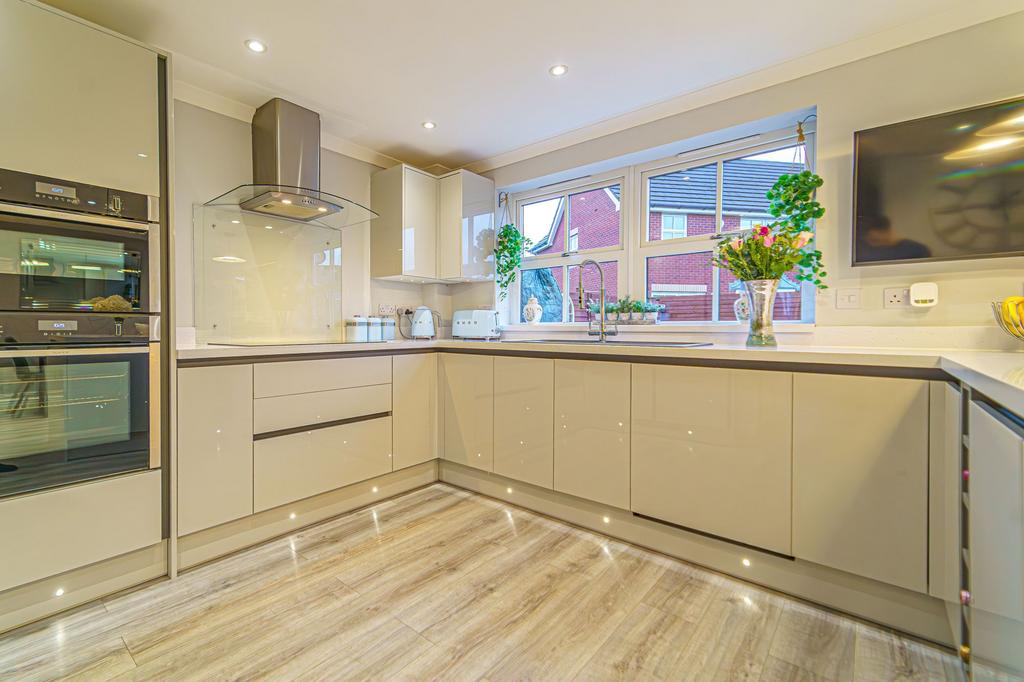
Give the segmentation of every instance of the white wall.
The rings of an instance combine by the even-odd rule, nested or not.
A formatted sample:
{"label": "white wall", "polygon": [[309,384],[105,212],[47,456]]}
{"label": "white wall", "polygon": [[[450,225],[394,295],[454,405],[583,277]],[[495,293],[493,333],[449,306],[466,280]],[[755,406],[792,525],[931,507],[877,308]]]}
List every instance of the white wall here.
{"label": "white wall", "polygon": [[[195,326],[193,275],[193,206],[207,201],[235,187],[252,181],[250,126],[241,121],[176,100],[174,108],[175,184],[174,228],[176,241],[175,266],[177,327]],[[386,303],[415,307],[424,301],[423,287],[414,284],[371,281],[369,277],[369,230],[373,228],[370,223],[348,228],[342,233],[342,315],[347,316],[376,312],[377,304]],[[321,153],[321,188],[370,207],[370,176],[379,167],[322,148]]]}
{"label": "white wall", "polygon": [[[857,325],[992,325],[988,301],[1021,292],[1024,282],[1024,258],[1007,258],[948,263],[851,268],[852,176],[853,133],[857,130],[948,111],[1024,94],[1024,12],[1011,16],[723,101],[495,169],[488,173],[500,188],[615,158],[810,106],[817,106],[817,171],[826,181],[818,196],[828,213],[818,226],[819,243],[828,271],[830,289],[817,297],[817,321],[820,326]],[[933,309],[891,310],[882,309],[882,288],[908,285],[915,281],[938,281],[941,303]],[[860,310],[835,310],[836,288],[861,287],[863,304]]]}

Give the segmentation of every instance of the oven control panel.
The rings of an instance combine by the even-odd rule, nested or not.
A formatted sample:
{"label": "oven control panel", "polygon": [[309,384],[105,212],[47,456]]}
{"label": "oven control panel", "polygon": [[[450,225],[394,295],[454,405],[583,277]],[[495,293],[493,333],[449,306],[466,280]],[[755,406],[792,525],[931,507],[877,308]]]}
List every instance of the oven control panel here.
{"label": "oven control panel", "polygon": [[0,168],[0,202],[56,208],[60,210],[110,216],[139,221],[149,221],[149,198],[145,195],[65,180],[40,176]]}
{"label": "oven control panel", "polygon": [[91,313],[74,316],[57,316],[34,313],[0,313],[0,348],[23,345],[60,344],[93,344],[148,343],[152,338],[156,317],[136,314],[127,315]]}

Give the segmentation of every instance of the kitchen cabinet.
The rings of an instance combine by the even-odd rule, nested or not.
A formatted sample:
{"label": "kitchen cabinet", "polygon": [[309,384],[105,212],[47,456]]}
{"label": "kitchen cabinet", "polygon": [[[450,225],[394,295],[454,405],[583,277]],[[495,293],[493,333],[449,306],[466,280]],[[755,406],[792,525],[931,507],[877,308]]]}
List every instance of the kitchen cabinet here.
{"label": "kitchen cabinet", "polygon": [[0,108],[0,130],[5,131],[0,151],[0,167],[155,196],[160,195],[158,56],[152,51],[65,16],[48,7],[22,2],[1,2],[0,13],[0,92],[4,92],[4,106]]}
{"label": "kitchen cabinet", "polygon": [[494,358],[489,356],[465,354],[441,354],[443,431],[443,456],[446,460],[488,471],[493,471],[494,419]]}
{"label": "kitchen cabinet", "polygon": [[553,440],[554,360],[540,358],[494,357],[494,473],[549,489],[553,486]]}
{"label": "kitchen cabinet", "polygon": [[493,181],[465,170],[459,170],[439,178],[438,261],[438,278],[448,281],[479,281],[494,278],[493,253],[495,236],[494,215],[495,190]]}
{"label": "kitchen cabinet", "polygon": [[393,465],[396,470],[437,458],[438,454],[438,362],[436,353],[397,355],[393,357]]}
{"label": "kitchen cabinet", "polygon": [[230,365],[229,366],[186,368],[177,371],[177,413],[178,433],[177,448],[178,532],[180,536],[227,522],[253,513],[253,365]]}
{"label": "kitchen cabinet", "polygon": [[391,472],[392,417],[379,417],[372,419],[258,440],[254,448],[253,504],[255,512],[259,512]]}
{"label": "kitchen cabinet", "polygon": [[798,558],[923,593],[927,592],[929,387],[927,381],[895,378],[796,373],[793,382],[793,506],[793,550]]}
{"label": "kitchen cabinet", "polygon": [[432,282],[438,280],[437,264],[438,179],[432,175],[403,164],[390,168],[371,175],[371,208],[380,215],[371,224],[371,278],[406,281]]}
{"label": "kitchen cabinet", "polygon": [[554,402],[555,427],[554,446],[554,490],[623,509],[630,509],[630,365],[626,363],[559,359],[555,361]]}
{"label": "kitchen cabinet", "polygon": [[785,554],[791,554],[792,396],[792,374],[787,372],[633,364],[632,373],[631,511],[711,534]]}
{"label": "kitchen cabinet", "polygon": [[956,385],[944,382],[932,382],[930,386],[930,422],[931,434],[929,466],[929,594],[949,602],[959,601],[959,569],[960,559],[959,514],[961,501],[960,486],[960,439],[961,429],[960,406],[960,390]]}
{"label": "kitchen cabinet", "polygon": [[972,597],[972,649],[979,659],[1024,671],[1024,650],[1020,647],[1024,639],[1024,427],[1017,417],[976,400],[970,404],[969,415],[970,472],[969,481],[969,535],[970,584]]}

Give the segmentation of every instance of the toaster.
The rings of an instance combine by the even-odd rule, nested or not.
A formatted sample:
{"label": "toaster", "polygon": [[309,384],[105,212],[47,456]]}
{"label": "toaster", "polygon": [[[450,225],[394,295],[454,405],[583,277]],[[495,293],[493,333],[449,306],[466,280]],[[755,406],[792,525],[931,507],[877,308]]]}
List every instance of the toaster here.
{"label": "toaster", "polygon": [[460,310],[454,312],[452,320],[452,337],[466,339],[497,339],[500,335],[498,312],[494,310]]}

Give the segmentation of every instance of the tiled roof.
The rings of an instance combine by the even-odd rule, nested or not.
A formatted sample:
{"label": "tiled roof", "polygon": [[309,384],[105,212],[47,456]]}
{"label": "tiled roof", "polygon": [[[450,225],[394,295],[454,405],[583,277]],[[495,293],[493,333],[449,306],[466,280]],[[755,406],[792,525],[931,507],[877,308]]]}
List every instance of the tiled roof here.
{"label": "tiled roof", "polygon": [[[768,201],[765,195],[780,175],[804,170],[804,164],[746,159],[735,159],[724,163],[723,192],[723,211],[731,213],[767,213]],[[703,166],[652,177],[650,189],[651,209],[685,209],[715,211],[716,177],[716,164]]]}

